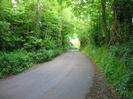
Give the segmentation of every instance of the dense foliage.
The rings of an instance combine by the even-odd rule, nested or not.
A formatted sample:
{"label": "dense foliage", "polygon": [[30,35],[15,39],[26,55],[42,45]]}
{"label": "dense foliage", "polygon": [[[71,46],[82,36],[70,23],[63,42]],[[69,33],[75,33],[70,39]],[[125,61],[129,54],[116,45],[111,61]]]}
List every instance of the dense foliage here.
{"label": "dense foliage", "polygon": [[103,71],[105,73],[108,80],[114,87],[119,93],[123,99],[132,99],[133,95],[133,29],[132,31],[133,25],[132,21],[133,9],[133,1],[131,0],[79,0],[79,2],[75,2],[74,5],[74,11],[76,15],[80,17],[89,24],[87,26],[86,32],[82,32],[79,34],[79,38],[80,38],[83,51],[88,54],[91,58],[93,58]]}
{"label": "dense foliage", "polygon": [[[64,50],[69,47],[68,40],[68,33],[73,32],[73,26],[71,17],[68,21],[68,18],[64,15],[66,15],[66,11],[70,13],[71,11],[64,6],[63,8],[57,0],[52,1],[42,0],[0,0],[0,77],[4,77],[3,76],[15,74],[21,72],[26,69],[32,66],[33,64],[46,61],[49,60],[58,55]],[[70,16],[73,14],[69,15]]]}
{"label": "dense foliage", "polygon": [[32,66],[32,64],[43,62],[49,60],[58,55],[67,48],[70,48],[69,42],[70,38],[74,38],[78,36],[80,40],[81,44],[81,49],[88,55],[95,60],[96,63],[98,64],[105,74],[108,80],[118,92],[122,99],[132,99],[133,95],[133,29],[132,31],[133,25],[133,1],[131,0],[0,0],[0,77],[1,77],[18,73]]}

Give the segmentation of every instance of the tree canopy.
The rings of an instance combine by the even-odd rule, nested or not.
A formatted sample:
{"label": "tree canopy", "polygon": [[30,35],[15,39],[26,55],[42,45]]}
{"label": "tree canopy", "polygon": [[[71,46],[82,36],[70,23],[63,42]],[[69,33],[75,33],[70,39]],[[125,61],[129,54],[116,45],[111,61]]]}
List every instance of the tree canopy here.
{"label": "tree canopy", "polygon": [[76,37],[80,40],[81,44],[81,50],[85,50],[85,52],[100,64],[104,71],[109,81],[122,97],[129,99],[133,98],[133,75],[133,56],[133,21],[133,0],[0,0],[0,62],[0,77],[4,77],[4,76],[18,73],[23,71],[31,66],[35,63],[43,62],[49,60],[58,55],[62,52],[71,47],[70,38]]}

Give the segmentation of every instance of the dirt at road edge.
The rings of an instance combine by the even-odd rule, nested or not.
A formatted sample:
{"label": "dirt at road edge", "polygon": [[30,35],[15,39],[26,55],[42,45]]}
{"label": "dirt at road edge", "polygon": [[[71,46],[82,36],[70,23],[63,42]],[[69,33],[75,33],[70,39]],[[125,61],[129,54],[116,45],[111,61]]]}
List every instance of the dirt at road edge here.
{"label": "dirt at road edge", "polygon": [[95,74],[94,78],[93,85],[91,88],[90,93],[89,92],[86,96],[86,99],[120,99],[117,95],[115,91],[110,87],[105,78],[103,73],[99,70],[95,64],[94,63],[95,68],[94,66],[95,70]]}

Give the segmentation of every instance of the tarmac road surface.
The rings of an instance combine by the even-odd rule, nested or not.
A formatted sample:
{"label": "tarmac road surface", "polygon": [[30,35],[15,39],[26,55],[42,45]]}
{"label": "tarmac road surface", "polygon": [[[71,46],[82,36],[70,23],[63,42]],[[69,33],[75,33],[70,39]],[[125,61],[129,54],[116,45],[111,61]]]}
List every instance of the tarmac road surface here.
{"label": "tarmac road surface", "polygon": [[29,70],[27,70],[27,71],[15,76],[9,77],[10,78],[0,80],[0,99],[86,99],[86,96],[88,92],[89,92],[93,82],[94,70],[93,66],[90,60],[84,55],[80,52],[76,51],[69,51],[59,56],[51,61],[41,64],[34,66],[36,67]]}

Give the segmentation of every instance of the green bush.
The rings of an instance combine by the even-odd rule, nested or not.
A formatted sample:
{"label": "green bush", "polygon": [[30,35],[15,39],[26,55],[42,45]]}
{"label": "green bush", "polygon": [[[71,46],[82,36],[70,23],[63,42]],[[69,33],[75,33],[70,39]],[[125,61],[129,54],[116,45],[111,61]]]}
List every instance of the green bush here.
{"label": "green bush", "polygon": [[[129,85],[131,89],[132,84],[131,81],[132,83],[132,75],[130,69],[129,70],[127,66],[121,57],[121,60],[120,58],[115,56],[115,54],[112,54],[107,48],[103,47],[96,48],[93,46],[88,46],[82,51],[85,53],[95,61],[95,62],[103,72],[104,74],[105,72],[106,77],[108,80],[118,92],[121,96],[121,97],[125,97],[129,99],[133,99],[129,97],[132,97],[132,90],[129,90]],[[116,50],[115,48],[114,50]],[[127,63],[129,63],[128,61]]]}
{"label": "green bush", "polygon": [[0,58],[0,77],[7,76],[5,75],[10,75],[22,72],[23,71],[31,66],[32,66],[33,62],[32,63],[32,58],[30,57],[30,53],[29,53],[25,51],[14,51],[9,53],[1,52],[0,53],[1,57]]}
{"label": "green bush", "polygon": [[33,64],[40,63],[50,60],[61,53],[64,50],[57,48],[59,49],[47,50],[45,48],[41,48],[43,49],[40,49],[36,51],[32,52],[28,52],[23,50],[19,50],[11,52],[0,52],[0,78],[1,78],[8,75],[13,75],[21,72],[32,66]]}
{"label": "green bush", "polygon": [[52,50],[47,50],[44,48],[41,49],[33,52],[32,51],[32,56],[30,57],[33,57],[34,61],[34,63],[39,63],[50,60],[61,53],[62,51],[62,49],[52,49],[54,50],[50,49]]}

